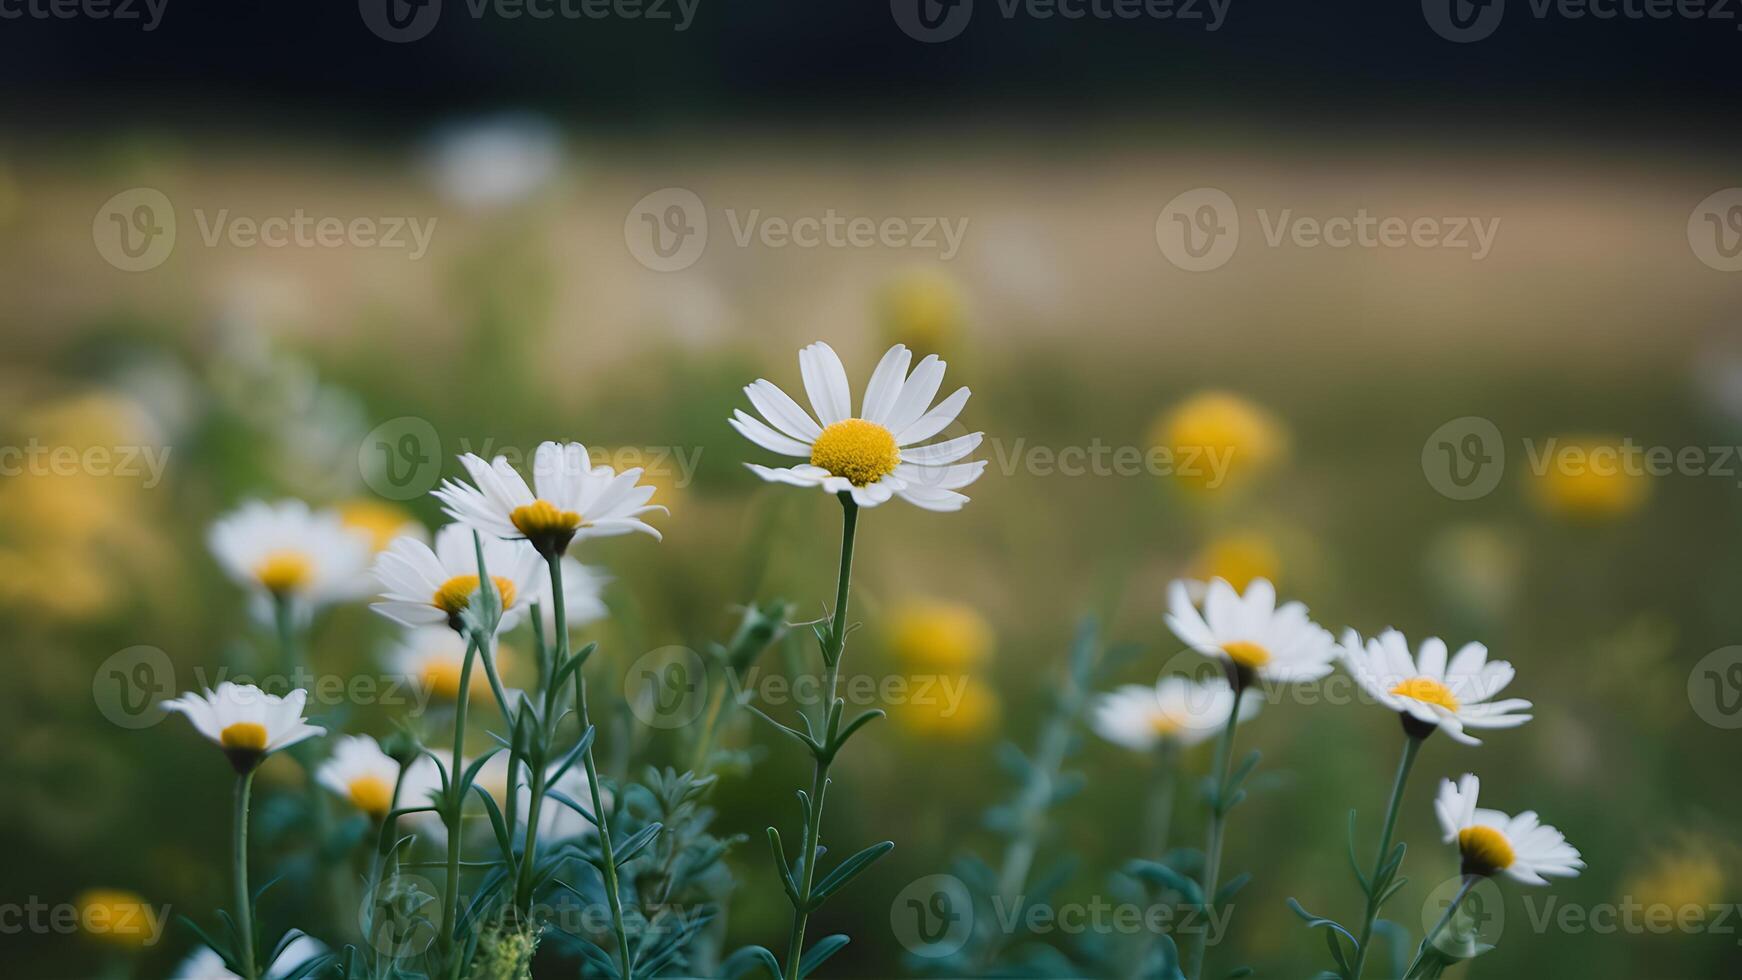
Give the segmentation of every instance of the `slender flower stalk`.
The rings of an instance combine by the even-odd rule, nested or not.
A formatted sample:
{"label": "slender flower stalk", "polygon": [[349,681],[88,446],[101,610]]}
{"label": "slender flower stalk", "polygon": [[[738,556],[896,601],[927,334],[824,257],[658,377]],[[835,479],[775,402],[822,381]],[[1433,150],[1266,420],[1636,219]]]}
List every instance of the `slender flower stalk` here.
{"label": "slender flower stalk", "polygon": [[256,980],[258,973],[254,940],[254,928],[247,865],[248,819],[253,768],[238,774],[235,789],[233,832],[233,876],[240,947],[238,953],[244,980]]}
{"label": "slender flower stalk", "polygon": [[1455,896],[1448,905],[1446,910],[1426,935],[1416,955],[1404,973],[1405,980],[1415,977],[1426,961],[1428,951],[1435,948],[1434,944],[1439,935],[1450,921],[1466,897],[1483,876],[1478,874],[1467,874]]}
{"label": "slender flower stalk", "polygon": [[[1207,920],[1215,903],[1229,807],[1228,801],[1235,731],[1240,717],[1239,703],[1244,687],[1236,680],[1234,699],[1230,706],[1227,722],[1217,743],[1216,768],[1217,776],[1205,850],[1205,867],[1202,885],[1203,904]],[[1192,947],[1187,975],[1194,980],[1201,976],[1203,962],[1209,940],[1206,920],[1205,928],[1199,932],[1197,941]]]}
{"label": "slender flower stalk", "polygon": [[1359,980],[1369,952],[1369,943],[1390,878],[1383,873],[1388,862],[1405,786],[1412,767],[1426,736],[1406,732],[1405,744],[1390,797],[1373,869],[1367,880],[1367,903],[1357,949],[1351,980]]}
{"label": "slender flower stalk", "polygon": [[[786,980],[799,980],[799,971],[814,889],[816,857],[820,844],[820,830],[831,760],[819,756],[816,761],[802,849],[803,876],[799,902],[795,907],[794,920],[785,963]],[[852,563],[859,507],[850,494],[842,491],[843,528],[835,607],[827,645],[824,650],[826,675],[825,688],[825,712],[832,712],[844,648]]]}
{"label": "slender flower stalk", "polygon": [[478,646],[476,637],[469,635],[461,670],[455,705],[453,746],[449,771],[448,792],[442,814],[446,826],[447,848],[445,891],[442,909],[442,927],[438,938],[444,958],[449,964],[450,976],[457,976],[460,965],[459,958],[455,953],[454,929],[458,911],[460,870],[462,847],[462,814],[464,803],[461,782],[464,765],[463,755],[471,673]]}

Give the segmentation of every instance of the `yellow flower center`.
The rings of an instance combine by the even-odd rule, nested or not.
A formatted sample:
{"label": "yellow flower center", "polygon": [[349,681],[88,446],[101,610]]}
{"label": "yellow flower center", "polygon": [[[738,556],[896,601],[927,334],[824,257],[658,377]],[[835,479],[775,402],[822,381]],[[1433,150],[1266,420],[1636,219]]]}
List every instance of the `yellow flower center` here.
{"label": "yellow flower center", "polygon": [[[479,589],[480,579],[476,574],[453,576],[441,585],[432,598],[432,604],[452,617],[468,607],[470,596]],[[501,598],[502,609],[506,609],[512,606],[516,596],[515,586],[511,580],[492,575],[492,580]],[[455,685],[457,691],[457,673]]]}
{"label": "yellow flower center", "polygon": [[537,499],[533,503],[516,507],[510,514],[511,523],[528,539],[548,538],[554,536],[571,535],[585,523],[581,515],[575,512],[562,510],[545,500]]}
{"label": "yellow flower center", "polygon": [[1511,844],[1501,832],[1491,827],[1475,826],[1461,830],[1458,836],[1459,846],[1466,865],[1477,873],[1488,874],[1505,869],[1513,863],[1515,855]]}
{"label": "yellow flower center", "polygon": [[425,664],[421,672],[421,676],[424,686],[436,696],[445,700],[456,700],[459,692],[462,668],[462,663],[457,660],[431,660]]}
{"label": "yellow flower center", "polygon": [[1391,689],[1389,693],[1398,696],[1411,698],[1424,703],[1438,705],[1452,712],[1457,712],[1460,706],[1458,700],[1443,683],[1427,677],[1417,677],[1403,681]]}
{"label": "yellow flower center", "polygon": [[406,512],[396,507],[373,500],[357,500],[339,506],[340,521],[346,528],[360,532],[370,539],[372,550],[379,552],[387,547],[395,537],[411,523],[411,519]]}
{"label": "yellow flower center", "polygon": [[812,446],[811,463],[829,471],[832,475],[845,478],[855,486],[867,486],[894,472],[900,461],[899,449],[893,434],[884,426],[861,419],[850,418],[830,424],[817,437]]}
{"label": "yellow flower center", "polygon": [[376,819],[381,819],[390,811],[393,787],[389,781],[374,775],[365,775],[351,781],[348,786],[348,795],[352,804],[365,813]]}
{"label": "yellow flower center", "polygon": [[1180,731],[1181,725],[1178,719],[1170,715],[1162,714],[1151,715],[1150,724],[1152,732],[1157,735],[1165,737],[1175,735]]}
{"label": "yellow flower center", "polygon": [[223,749],[260,752],[265,750],[269,736],[264,725],[254,722],[235,722],[224,728],[220,733],[220,743]]}
{"label": "yellow flower center", "polygon": [[126,948],[140,948],[157,935],[155,910],[135,893],[112,889],[93,889],[80,894],[76,900],[81,928],[92,938]]}
{"label": "yellow flower center", "polygon": [[255,575],[262,586],[272,592],[282,594],[296,591],[306,586],[313,577],[313,563],[305,553],[286,550],[271,553],[256,566]]}
{"label": "yellow flower center", "polygon": [[1233,641],[1222,645],[1222,650],[1236,665],[1250,669],[1255,669],[1270,663],[1271,653],[1260,644],[1249,641]]}

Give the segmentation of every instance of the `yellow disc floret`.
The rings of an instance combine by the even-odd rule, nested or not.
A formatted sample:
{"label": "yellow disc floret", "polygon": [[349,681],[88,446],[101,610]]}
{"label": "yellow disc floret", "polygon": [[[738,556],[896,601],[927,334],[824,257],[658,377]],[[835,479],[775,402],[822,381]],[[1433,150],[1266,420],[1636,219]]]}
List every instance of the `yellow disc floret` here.
{"label": "yellow disc floret", "polygon": [[1222,650],[1237,666],[1249,669],[1257,669],[1269,663],[1271,659],[1270,652],[1260,644],[1249,641],[1233,641],[1222,645]]}
{"label": "yellow disc floret", "polygon": [[576,512],[563,510],[543,499],[537,499],[531,503],[515,507],[510,514],[510,520],[525,537],[533,540],[557,537],[565,537],[573,534],[584,522],[582,516]]}
{"label": "yellow disc floret", "polygon": [[[433,605],[453,617],[468,607],[470,596],[479,589],[480,579],[475,573],[451,577],[436,591],[431,601]],[[500,597],[502,608],[506,609],[512,606],[516,596],[515,584],[506,578],[491,576]],[[455,685],[457,691],[457,678]]]}
{"label": "yellow disc floret", "polygon": [[350,801],[358,809],[376,819],[384,817],[391,807],[393,787],[390,782],[377,775],[364,775],[352,780],[347,787]]}
{"label": "yellow disc floret", "polygon": [[1471,873],[1488,874],[1503,870],[1510,866],[1515,858],[1514,850],[1505,835],[1494,828],[1483,826],[1475,826],[1460,830],[1458,837],[1459,845],[1465,866]]}
{"label": "yellow disc floret", "polygon": [[219,740],[222,747],[227,750],[236,750],[252,752],[262,752],[266,749],[268,738],[267,730],[264,725],[254,722],[235,722],[222,729]]}
{"label": "yellow disc floret", "polygon": [[308,556],[300,552],[286,550],[274,552],[266,556],[255,568],[256,578],[264,588],[279,595],[294,592],[307,586],[313,577],[313,563]]}
{"label": "yellow disc floret", "polygon": [[883,425],[856,418],[851,418],[829,424],[813,442],[810,462],[857,486],[869,485],[893,473],[900,461],[900,454],[894,435]]}
{"label": "yellow disc floret", "polygon": [[1408,679],[1398,684],[1389,691],[1393,695],[1410,698],[1424,703],[1437,705],[1456,713],[1460,706],[1458,700],[1442,682],[1424,676]]}

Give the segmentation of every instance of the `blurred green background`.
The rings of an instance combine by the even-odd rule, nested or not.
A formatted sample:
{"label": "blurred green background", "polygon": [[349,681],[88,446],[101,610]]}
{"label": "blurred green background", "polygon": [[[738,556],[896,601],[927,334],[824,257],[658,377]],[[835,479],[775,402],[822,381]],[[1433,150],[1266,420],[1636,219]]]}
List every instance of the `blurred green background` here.
{"label": "blurred green background", "polygon": [[[841,350],[857,390],[889,342],[941,354],[973,393],[962,425],[986,432],[989,467],[963,513],[938,516],[895,502],[862,519],[847,675],[966,675],[973,695],[948,718],[900,705],[839,763],[824,839],[849,850],[887,836],[899,846],[812,924],[855,939],[825,972],[865,978],[906,973],[889,906],[903,887],[973,850],[996,866],[1004,843],[981,818],[1013,789],[992,759],[1000,740],[1033,746],[1079,618],[1096,616],[1108,641],[1140,648],[1101,684],[1152,681],[1181,648],[1161,621],[1171,579],[1268,575],[1326,626],[1482,641],[1519,670],[1510,693],[1536,702],[1536,720],[1471,748],[1434,738],[1417,765],[1400,826],[1411,881],[1388,910],[1419,937],[1431,888],[1457,873],[1431,814],[1438,779],[1480,772],[1486,806],[1537,810],[1585,853],[1582,877],[1508,897],[1499,948],[1463,970],[1484,977],[1713,978],[1737,975],[1737,926],[1665,934],[1531,928],[1547,899],[1588,908],[1623,900],[1718,909],[1741,898],[1734,714],[1699,712],[1702,658],[1742,637],[1736,473],[1575,479],[1532,474],[1529,448],[1556,439],[1717,450],[1742,443],[1742,355],[1736,275],[1705,265],[1688,243],[1689,211],[1734,179],[1733,155],[1699,137],[1634,146],[1622,135],[1546,138],[1527,125],[1381,128],[1122,115],[970,124],[864,118],[711,122],[700,98],[669,128],[598,128],[538,111],[474,114],[449,92],[368,133],[367,118],[282,131],[258,117],[223,124],[15,122],[0,153],[0,446],[167,449],[162,477],[27,468],[0,476],[0,601],[10,673],[1,691],[0,904],[75,903],[91,888],[124,888],[203,922],[225,898],[228,778],[180,721],[129,731],[105,718],[102,664],[140,644],[165,651],[180,684],[272,646],[203,544],[211,520],[250,496],[390,506],[435,527],[439,509],[369,468],[381,432],[418,418],[436,435],[419,446],[455,476],[453,456],[576,438],[622,462],[662,458],[663,542],[607,540],[582,556],[613,575],[593,673],[612,775],[688,761],[688,733],[643,726],[619,695],[642,653],[725,640],[743,603],[785,597],[807,619],[833,593],[838,508],[821,494],[759,483],[740,463],[769,460],[724,424],[758,376],[799,392],[796,349],[819,338]],[[1347,810],[1359,808],[1366,850],[1395,766],[1397,722],[1375,706],[1283,703],[1241,729],[1241,746],[1263,748],[1265,777],[1234,816],[1226,867],[1256,873],[1214,963],[1250,962],[1265,976],[1306,976],[1325,966],[1323,943],[1283,903],[1354,919],[1360,899],[1342,856]],[[767,822],[793,828],[809,763],[793,744],[739,716],[722,737],[755,761],[716,787],[717,833],[740,834],[726,944],[784,945],[789,913],[759,838]],[[1116,869],[1143,854],[1148,761],[1086,735],[1071,766],[1087,776],[1082,793],[1056,807],[1044,851],[1078,858],[1060,902],[1110,895]],[[1463,216],[1500,222],[1493,250],[1268,246],[1260,221],[1293,215]],[[961,251],[738,245],[728,215],[818,216],[840,214],[968,221]],[[174,925],[150,948],[51,928],[0,933],[12,976],[165,976],[194,940]],[[202,220],[309,214],[435,222],[427,253],[355,246],[273,248],[204,241]],[[1157,215],[1182,191],[1221,188],[1240,206],[1243,239],[1231,262],[1207,274],[1178,269],[1156,245]],[[706,202],[711,236],[698,262],[672,273],[643,266],[625,232],[643,195],[674,186]],[[1231,446],[1236,469],[1215,489],[1167,474],[1061,474],[1045,454],[1069,447]],[[177,244],[160,266],[128,273],[104,258],[104,202],[140,186],[161,190],[177,217]],[[1444,424],[1473,415],[1493,423],[1507,454],[1497,486],[1478,500],[1454,500],[1435,489],[1431,437]],[[377,674],[394,631],[357,603],[319,620],[311,659],[324,674]],[[1175,803],[1175,842],[1199,841],[1202,817],[1189,780]],[[385,735],[394,712],[357,705],[346,727]],[[279,927],[305,922],[289,896],[270,916]],[[1202,773],[1207,745],[1182,761]]]}

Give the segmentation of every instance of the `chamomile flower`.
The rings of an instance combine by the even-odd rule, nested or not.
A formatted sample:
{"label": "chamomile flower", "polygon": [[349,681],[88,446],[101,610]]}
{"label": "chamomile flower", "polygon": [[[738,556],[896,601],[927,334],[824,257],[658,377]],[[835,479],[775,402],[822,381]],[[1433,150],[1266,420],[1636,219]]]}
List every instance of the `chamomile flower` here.
{"label": "chamomile flower", "polygon": [[[399,537],[376,560],[374,571],[383,588],[382,600],[371,605],[376,611],[400,623],[413,627],[446,624],[459,632],[463,627],[461,616],[480,586],[476,548],[472,529],[462,524],[448,524],[437,533],[433,550],[415,537]],[[481,540],[486,568],[501,599],[502,614],[497,632],[512,628],[537,591],[538,555],[523,543],[482,534]]]}
{"label": "chamomile flower", "polygon": [[1489,661],[1484,644],[1468,642],[1449,658],[1446,642],[1434,636],[1421,642],[1418,655],[1412,657],[1404,635],[1393,629],[1363,643],[1356,631],[1349,629],[1339,649],[1344,663],[1363,690],[1388,708],[1402,714],[1406,731],[1423,738],[1437,727],[1462,744],[1481,744],[1466,728],[1514,728],[1530,720],[1530,701],[1518,699],[1491,700],[1512,680],[1515,671],[1508,661]]}
{"label": "chamomile flower", "polygon": [[[305,934],[300,934],[283,946],[265,971],[264,980],[278,980],[291,974],[305,963],[328,954],[328,948],[319,941]],[[208,947],[201,947],[184,959],[171,980],[241,980],[240,976],[227,968],[221,955]]]}
{"label": "chamomile flower", "polygon": [[239,685],[226,681],[204,694],[189,692],[180,697],[162,702],[164,709],[184,713],[199,733],[221,748],[239,773],[248,773],[270,754],[311,737],[324,734],[325,729],[307,724],[304,714],[307,692],[299,688],[282,697],[269,694],[252,685]]}
{"label": "chamomile flower", "polygon": [[1202,615],[1192,602],[1185,581],[1175,581],[1170,588],[1170,611],[1166,619],[1174,634],[1198,652],[1223,662],[1241,690],[1254,679],[1283,683],[1312,681],[1332,672],[1335,645],[1330,633],[1310,620],[1305,605],[1293,601],[1277,607],[1274,586],[1265,578],[1254,579],[1242,596],[1222,578],[1211,581],[1206,590]]}
{"label": "chamomile flower", "polygon": [[367,567],[371,552],[367,540],[344,525],[338,513],[312,510],[302,501],[292,499],[270,504],[252,500],[215,522],[209,532],[209,546],[223,568],[239,585],[279,598],[303,600],[313,606],[367,595],[368,588]]}
{"label": "chamomile flower", "polygon": [[400,764],[383,750],[374,738],[364,735],[346,735],[337,740],[331,757],[315,771],[318,782],[376,821],[382,820],[393,808],[395,785],[399,785],[399,807],[424,805],[440,782],[433,760],[426,756],[418,756],[406,770],[404,781],[400,782]]}
{"label": "chamomile flower", "polygon": [[804,487],[819,487],[829,494],[849,493],[859,506],[871,507],[898,496],[922,508],[937,511],[957,511],[970,499],[959,491],[980,477],[986,461],[959,462],[981,444],[983,434],[976,432],[928,445],[919,445],[953,424],[971,393],[963,386],[933,407],[947,365],[935,355],[928,355],[908,373],[912,353],[899,343],[886,352],[872,374],[857,416],[853,415],[851,391],[843,364],[829,345],[818,341],[799,352],[801,375],[815,418],[773,383],[760,379],[744,389],[751,403],[772,426],[739,409],[729,422],[741,435],[769,451],[806,460],[780,469],[746,463],[761,479]]}
{"label": "chamomile flower", "polygon": [[665,507],[647,504],[656,488],[638,483],[642,470],[636,467],[619,472],[606,465],[594,466],[584,445],[544,442],[535,450],[532,487],[501,455],[488,462],[470,452],[459,457],[476,486],[446,479],[434,492],[454,519],[494,538],[529,541],[541,556],[561,555],[572,541],[641,531],[660,539],[660,533],[639,517]]}
{"label": "chamomile flower", "polygon": [[[612,578],[600,568],[585,565],[571,558],[561,559],[566,626],[571,630],[606,617],[610,612],[601,594]],[[555,636],[555,605],[552,599],[549,575],[540,576],[536,599],[546,636]]]}
{"label": "chamomile flower", "polygon": [[[1115,744],[1137,751],[1150,751],[1165,741],[1184,747],[1195,745],[1216,734],[1226,723],[1235,695],[1224,680],[1201,682],[1178,676],[1163,677],[1155,686],[1127,685],[1099,697],[1092,708],[1091,725],[1101,737]],[[1258,713],[1258,698],[1246,698],[1240,705],[1239,720],[1243,722]]]}
{"label": "chamomile flower", "polygon": [[1490,876],[1500,872],[1523,884],[1547,885],[1547,877],[1575,877],[1585,866],[1578,851],[1568,844],[1562,832],[1541,822],[1533,810],[1510,816],[1500,811],[1476,807],[1480,779],[1467,773],[1456,783],[1443,779],[1434,807],[1447,843],[1457,841],[1462,857],[1464,874]]}

